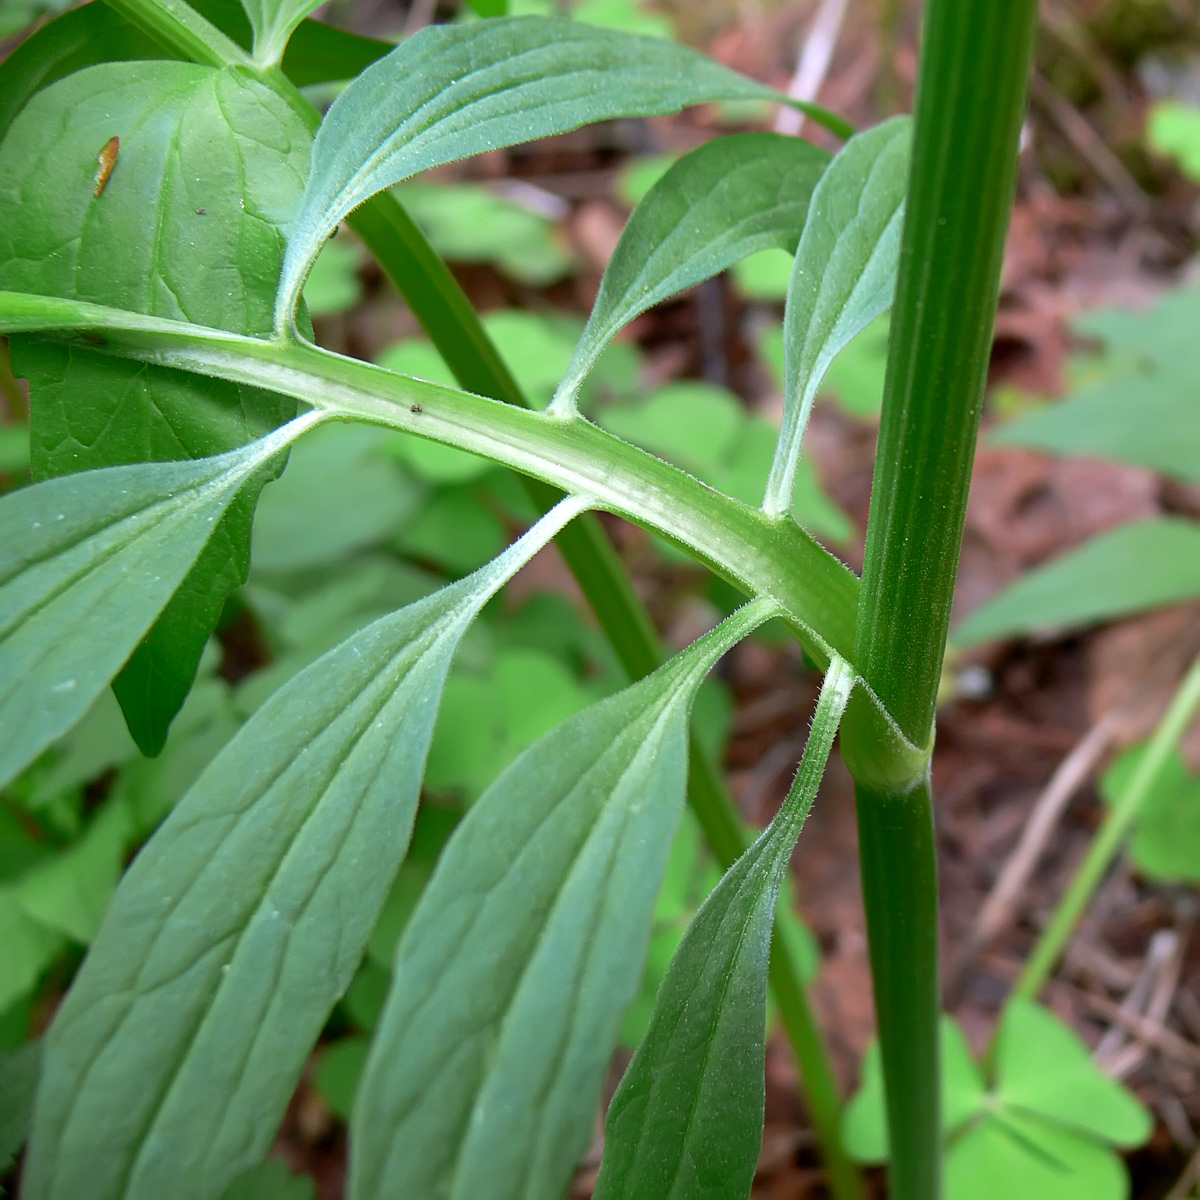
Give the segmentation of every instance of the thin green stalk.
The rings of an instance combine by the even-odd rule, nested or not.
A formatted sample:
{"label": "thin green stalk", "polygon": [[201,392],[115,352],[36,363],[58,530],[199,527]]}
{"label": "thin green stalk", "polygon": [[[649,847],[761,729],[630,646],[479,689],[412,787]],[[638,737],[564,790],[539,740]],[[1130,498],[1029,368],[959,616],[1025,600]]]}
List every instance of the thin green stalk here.
{"label": "thin green stalk", "polygon": [[1177,745],[1200,706],[1200,661],[1199,657],[1187,673],[1158,726],[1128,786],[1099,829],[1065,893],[1027,960],[1013,992],[1014,999],[1033,1000],[1041,990],[1060,958],[1070,937],[1124,842],[1132,825],[1155,786],[1173,748]]}
{"label": "thin green stalk", "polygon": [[[913,154],[857,626],[857,667],[912,744],[929,748],[998,293],[1004,241],[1014,193],[1019,131],[1025,109],[1036,20],[1036,0],[928,0],[917,98]],[[863,725],[861,705],[850,709],[843,733],[843,751],[856,780],[863,884],[887,1102],[893,1200],[935,1200],[942,1192],[938,1033],[936,861],[928,767],[890,762]]]}
{"label": "thin green stalk", "polygon": [[107,0],[108,5],[149,36],[193,62],[218,67],[234,66],[254,69],[253,60],[244,50],[182,0]]}

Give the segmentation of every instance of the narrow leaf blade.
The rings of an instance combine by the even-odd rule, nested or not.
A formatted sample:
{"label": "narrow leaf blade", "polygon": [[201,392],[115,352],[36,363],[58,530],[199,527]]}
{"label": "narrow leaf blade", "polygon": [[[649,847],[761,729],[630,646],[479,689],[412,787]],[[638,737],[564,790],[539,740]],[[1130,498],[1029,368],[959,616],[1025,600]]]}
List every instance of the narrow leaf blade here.
{"label": "narrow leaf blade", "polygon": [[1200,596],[1200,527],[1185,519],[1162,517],[1122,526],[1034,569],[971,613],[952,635],[953,644],[963,648],[999,638],[1034,632],[1047,633]]}
{"label": "narrow leaf blade", "polygon": [[[1196,417],[1196,390],[1199,371],[1160,369],[1152,372],[1128,371],[1104,376],[1060,402],[1040,407],[995,431],[988,439],[992,444],[1025,446],[1062,455],[1093,456],[1127,463],[1160,472],[1190,484],[1200,483],[1200,422]],[[1200,316],[1200,303],[1193,303],[1196,316]]]}
{"label": "narrow leaf blade", "polygon": [[835,659],[828,673],[798,775],[787,801],[773,823],[722,879],[693,919],[659,990],[650,1026],[611,1104],[606,1123],[606,1148],[595,1200],[650,1195],[665,1200],[721,1200],[748,1194],[762,1141],[767,970],[776,903],[788,859],[815,796],[853,683],[853,673],[843,660]]}
{"label": "narrow leaf blade", "polygon": [[629,34],[556,18],[510,17],[465,24],[429,26],[362,73],[333,103],[314,143],[312,165],[301,209],[290,235],[276,311],[277,325],[291,317],[307,270],[327,235],[342,219],[372,195],[429,168],[489,150],[565,132],[587,123],[621,117],[663,115],[707,100],[773,97],[769,88],[737,74],[672,41]]}
{"label": "narrow leaf blade", "polygon": [[754,602],[658,672],[560,725],[513,763],[476,803],[448,845],[397,950],[392,989],[377,1032],[354,1111],[350,1195],[361,1200],[401,1195],[530,1199],[559,1197],[588,1141],[603,1073],[624,1009],[636,992],[661,876],[685,792],[688,713],[695,688],[716,657],[773,611],[773,603]]}
{"label": "narrow leaf blade", "polygon": [[597,300],[555,401],[566,404],[609,341],[632,319],[660,301],[714,275],[752,253],[776,246],[793,252],[806,218],[812,193],[829,161],[829,154],[800,139],[769,133],[748,133],[724,137],[705,144],[676,163],[635,208],[606,269]]}
{"label": "narrow leaf blade", "polygon": [[785,311],[785,413],[763,508],[776,517],[789,511],[796,464],[808,417],[823,378],[839,351],[890,305],[895,290],[911,142],[911,121],[899,116],[851,138],[829,166],[814,192],[808,218],[797,248]]}
{"label": "narrow leaf blade", "polygon": [[53,479],[11,494],[0,501],[0,782],[8,781],[79,719],[128,658],[200,554],[217,523],[247,478],[314,421],[310,416],[237,451],[209,459],[116,467]]}
{"label": "narrow leaf blade", "polygon": [[230,1181],[265,1155],[318,1032],[352,977],[409,840],[424,761],[450,659],[465,628],[496,589],[583,505],[568,500],[487,568],[367,627],[297,675],[265,703],[200,777],[128,871],[83,968],[50,1029],[25,1178],[25,1195],[33,1200],[89,1195],[97,1200],[196,1200],[219,1195]]}

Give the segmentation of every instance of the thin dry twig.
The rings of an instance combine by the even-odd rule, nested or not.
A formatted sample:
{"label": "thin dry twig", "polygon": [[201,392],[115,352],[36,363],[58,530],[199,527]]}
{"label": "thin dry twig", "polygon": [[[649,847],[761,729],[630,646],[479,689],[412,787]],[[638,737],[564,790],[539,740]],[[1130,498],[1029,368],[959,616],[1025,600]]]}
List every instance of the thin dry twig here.
{"label": "thin dry twig", "polygon": [[1151,214],[1151,206],[1148,198],[1134,178],[1087,120],[1043,77],[1035,71],[1031,83],[1032,96],[1047,113],[1089,166],[1109,187],[1127,209],[1140,219],[1148,219]]}
{"label": "thin dry twig", "polygon": [[1163,1200],[1185,1200],[1200,1179],[1200,1149],[1191,1158],[1178,1180]]}
{"label": "thin dry twig", "polygon": [[1016,847],[1009,857],[985,902],[951,972],[947,989],[952,995],[959,991],[969,968],[978,954],[1012,918],[1017,902],[1035,868],[1066,805],[1090,775],[1119,728],[1122,713],[1115,708],[1104,715],[1062,761],[1036,802],[1032,814]]}
{"label": "thin dry twig", "polygon": [[[1162,983],[1165,978],[1169,983],[1168,1002],[1178,978],[1181,961],[1181,940],[1174,929],[1158,930],[1151,939],[1142,970],[1120,1004],[1121,1010],[1128,1015],[1140,1016],[1160,1026],[1167,1013],[1154,1014],[1150,1009],[1152,1002],[1163,994]],[[1095,1051],[1094,1058],[1111,1076],[1124,1079],[1144,1058],[1148,1049],[1140,1038],[1135,1038],[1133,1045],[1128,1045],[1129,1033],[1125,1027],[1114,1022],[1105,1033]]]}
{"label": "thin dry twig", "polygon": [[1167,1056],[1194,1068],[1200,1067],[1200,1046],[1186,1040],[1168,1028],[1143,1016],[1123,1011],[1120,1005],[1097,995],[1075,989],[1075,994],[1098,1015],[1124,1026],[1142,1040]]}

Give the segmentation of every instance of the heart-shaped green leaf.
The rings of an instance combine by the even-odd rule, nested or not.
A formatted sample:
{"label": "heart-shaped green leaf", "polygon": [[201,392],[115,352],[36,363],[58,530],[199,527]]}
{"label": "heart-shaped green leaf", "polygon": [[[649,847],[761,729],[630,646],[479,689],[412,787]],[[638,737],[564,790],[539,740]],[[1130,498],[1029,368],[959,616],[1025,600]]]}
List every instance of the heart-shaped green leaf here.
{"label": "heart-shaped green leaf", "polygon": [[185,795],[123,879],[92,950],[50,1029],[23,1189],[30,1200],[87,1196],[100,1200],[197,1200],[214,1196],[266,1153],[309,1052],[334,1003],[350,983],[406,848],[440,693],[458,640],[488,598],[585,504],[568,499],[485,569],[374,623],[293,677],[259,709]]}
{"label": "heart-shaped green leaf", "polygon": [[[1149,1137],[1154,1124],[1136,1097],[1096,1067],[1083,1043],[1044,1008],[1016,999],[1007,1005],[997,1037],[995,1060],[996,1083],[987,1090],[960,1029],[947,1017],[941,1028],[943,1126],[947,1139],[945,1188],[947,1200],[1005,1200],[1016,1195],[1032,1200],[1125,1200],[1130,1186],[1121,1161],[1110,1146],[1138,1146]],[[888,1156],[882,1073],[877,1045],[865,1056],[862,1087],[845,1110],[843,1129],[846,1149],[860,1161],[884,1161]]]}
{"label": "heart-shaped green leaf", "polygon": [[[284,243],[280,229],[295,213],[308,160],[309,134],[298,116],[279,95],[243,74],[173,61],[103,64],[83,70],[35,94],[0,144],[0,287],[91,301],[158,316],[185,319],[249,334],[268,331]],[[275,394],[108,356],[95,350],[13,338],[13,369],[31,382],[33,472],[43,477],[126,462],[204,457],[244,444],[286,421],[296,411],[294,402]],[[130,728],[143,751],[157,752],[194,676],[200,655],[230,591],[245,581],[252,510],[264,475],[232,504],[192,571],[118,681],[117,688]]]}
{"label": "heart-shaped green leaf", "polygon": [[[862,1162],[885,1162],[889,1156],[888,1133],[885,1111],[882,1059],[877,1039],[873,1040],[864,1056],[860,1088],[844,1110],[842,1131],[844,1148],[855,1159]],[[950,1018],[943,1018],[940,1028],[942,1121],[945,1134],[952,1135],[981,1110],[986,1101],[986,1091],[982,1075],[972,1058],[970,1049],[960,1028]]]}
{"label": "heart-shaped green leaf", "polygon": [[429,26],[362,73],[337,99],[327,114],[313,148],[312,167],[299,215],[291,230],[275,316],[281,325],[291,317],[309,266],[327,235],[342,219],[372,195],[429,168],[489,150],[566,132],[588,123],[615,118],[667,114],[708,100],[774,98],[772,90],[721,66],[676,42],[614,31],[555,18],[512,17],[465,24]]}
{"label": "heart-shaped green leaf", "polygon": [[561,724],[518,758],[481,797],[453,835],[398,947],[391,993],[378,1027],[352,1121],[351,1195],[359,1200],[406,1195],[536,1200],[560,1197],[589,1140],[602,1078],[625,1008],[637,989],[660,882],[685,791],[689,709],[697,687],[720,654],[777,610],[772,601],[751,603],[651,676]]}
{"label": "heart-shaped green leaf", "polygon": [[1129,1178],[1120,1160],[1111,1150],[1078,1134],[1006,1111],[1002,1116],[991,1116],[965,1132],[946,1155],[945,1192],[947,1200],[1063,1200],[1127,1200],[1130,1194]]}
{"label": "heart-shaped green leaf", "polygon": [[806,425],[819,387],[834,358],[856,335],[891,305],[896,281],[911,142],[911,121],[899,116],[851,138],[834,159],[816,187],[794,261],[786,305],[784,329],[785,412],[763,508],[768,514],[778,516],[789,511],[795,470]]}
{"label": "heart-shaped green leaf", "polygon": [[998,1098],[1007,1106],[1065,1124],[1083,1133],[1124,1147],[1144,1144],[1154,1128],[1150,1115],[1129,1091],[1098,1068],[1077,1036],[1045,1009],[1028,1001],[1014,1000],[1007,1005],[997,1036],[996,1062]]}
{"label": "heart-shaped green leaf", "polygon": [[853,673],[844,660],[835,658],[828,671],[798,774],[783,808],[769,827],[723,878],[694,918],[660,988],[650,1026],[608,1110],[604,1159],[595,1200],[649,1195],[664,1200],[719,1200],[748,1194],[762,1142],[767,971],[776,904],[786,866],[815,796],[853,683]]}
{"label": "heart-shaped green leaf", "polygon": [[594,308],[554,401],[559,410],[570,411],[579,385],[607,344],[632,319],[660,301],[714,275],[753,252],[773,247],[795,250],[814,189],[830,159],[827,153],[799,139],[770,133],[748,133],[715,139],[679,160],[635,208],[606,269]]}
{"label": "heart-shaped green leaf", "polygon": [[193,462],[141,464],[72,475],[20,490],[0,500],[0,782],[8,781],[78,720],[131,654],[197,558],[237,492],[253,474],[314,421],[307,416],[261,441],[225,455]]}
{"label": "heart-shaped green leaf", "polygon": [[[1193,773],[1181,754],[1173,750],[1167,754],[1138,810],[1129,851],[1139,870],[1152,880],[1169,883],[1200,883],[1200,777]],[[1134,777],[1148,747],[1142,744],[1130,749],[1114,761],[1101,780],[1100,789],[1104,801],[1111,807],[1117,806]]]}

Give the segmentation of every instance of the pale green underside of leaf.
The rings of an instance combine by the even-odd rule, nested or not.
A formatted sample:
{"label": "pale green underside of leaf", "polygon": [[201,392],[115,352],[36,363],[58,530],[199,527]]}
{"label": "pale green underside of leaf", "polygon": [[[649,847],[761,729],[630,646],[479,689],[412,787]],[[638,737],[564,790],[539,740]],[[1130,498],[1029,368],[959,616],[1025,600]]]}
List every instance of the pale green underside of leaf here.
{"label": "pale green underside of leaf", "polygon": [[254,35],[254,55],[257,62],[264,65],[272,65],[280,61],[290,36],[303,20],[307,16],[322,4],[325,0],[241,0],[242,6],[250,20]]}
{"label": "pale green underside of leaf", "polygon": [[686,778],[688,714],[696,687],[720,653],[776,610],[770,602],[756,601],[645,680],[566,721],[519,757],[482,796],[452,837],[398,947],[392,988],[377,1030],[352,1121],[351,1195],[358,1200],[403,1196],[477,1197],[558,1200],[590,1136],[598,1093],[623,1011],[636,992],[662,874],[682,803]]}
{"label": "pale green underside of leaf", "polygon": [[184,797],[124,878],[86,962],[50,1030],[23,1191],[32,1200],[88,1196],[97,1200],[198,1200],[213,1196],[265,1154],[313,1044],[332,1007],[350,982],[409,840],[423,767],[450,659],[465,629],[494,591],[584,505],[569,500],[501,557],[472,576],[367,627],[289,681],[260,708]]}
{"label": "pale green underside of leaf", "polygon": [[854,337],[891,305],[896,282],[911,143],[911,120],[899,116],[851,138],[834,159],[816,187],[795,255],[784,318],[785,412],[763,508],[770,515],[789,511],[796,464],[811,408],[824,377],[837,355]]}
{"label": "pale green underside of leaf", "polygon": [[767,974],[772,929],[780,886],[800,828],[814,800],[853,681],[848,664],[837,659],[828,674],[797,778],[785,805],[770,826],[719,882],[689,927],[660,988],[650,1026],[607,1112],[604,1158],[595,1200],[645,1196],[663,1200],[723,1200],[748,1195],[762,1142]]}
{"label": "pale green underside of leaf", "polygon": [[768,133],[747,133],[715,139],[678,161],[634,209],[605,272],[596,302],[558,394],[571,399],[602,351],[621,328],[653,305],[716,274],[750,254],[773,246],[794,251],[814,189],[829,161],[829,154],[799,139]]}
{"label": "pale green underside of leaf", "polygon": [[276,310],[277,325],[291,317],[306,273],[326,236],[344,217],[373,194],[432,167],[489,150],[566,132],[593,121],[673,113],[689,105],[723,99],[774,97],[772,90],[725,68],[673,41],[638,36],[555,18],[519,17],[426,28],[361,74],[337,99],[325,118],[313,147],[312,167],[299,215],[291,231]]}
{"label": "pale green underside of leaf", "polygon": [[1033,633],[1045,635],[1134,612],[1186,600],[1200,595],[1200,525],[1180,518],[1163,517],[1119,527],[1029,572],[970,614],[951,636],[952,644],[964,648],[998,638]]}
{"label": "pale green underside of leaf", "polygon": [[[269,331],[284,242],[280,230],[295,213],[307,167],[309,136],[299,119],[274,92],[243,75],[179,62],[106,63],[77,73],[36,94],[0,145],[0,286],[118,306],[129,310],[208,324],[248,334]],[[89,348],[66,348],[17,337],[13,343],[13,368],[30,382],[34,474],[42,477],[127,462],[205,457],[248,443],[294,415],[295,402],[257,389],[114,359]],[[160,748],[170,719],[185,697],[201,653],[229,592],[245,579],[255,488],[247,488],[231,507],[181,589],[119,680],[118,691],[135,736],[148,753]],[[110,176],[100,189],[98,155],[113,136],[120,139]]]}
{"label": "pale green underside of leaf", "polygon": [[7,782],[80,717],[125,662],[192,565],[231,500],[248,477],[313,420],[306,418],[270,437],[223,456],[192,462],[131,465],[59,478],[16,491],[0,501],[0,782]]}

